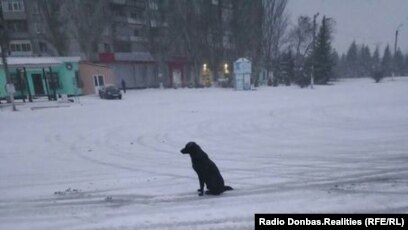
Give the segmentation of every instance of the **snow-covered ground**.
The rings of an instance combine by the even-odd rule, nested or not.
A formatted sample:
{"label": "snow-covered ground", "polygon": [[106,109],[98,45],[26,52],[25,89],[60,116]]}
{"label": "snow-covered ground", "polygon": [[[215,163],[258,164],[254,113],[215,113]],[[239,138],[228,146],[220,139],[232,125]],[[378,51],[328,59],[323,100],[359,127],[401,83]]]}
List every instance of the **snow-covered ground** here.
{"label": "snow-covered ground", "polygon": [[[318,86],[313,90],[294,87],[260,88],[255,91],[246,92],[215,88],[203,89],[156,89],[128,91],[123,100],[102,100],[94,96],[81,97],[80,104],[71,104],[67,107],[45,108],[41,107],[62,105],[55,102],[37,102],[18,106],[19,112],[11,112],[9,107],[0,107],[0,229],[223,229],[254,229],[254,213],[354,213],[359,212],[408,213],[408,78],[399,78],[378,84],[369,79],[339,81],[334,86]],[[188,156],[180,154],[180,149],[190,140],[196,141],[218,165],[227,184],[236,189],[219,196],[197,196],[198,180]]]}

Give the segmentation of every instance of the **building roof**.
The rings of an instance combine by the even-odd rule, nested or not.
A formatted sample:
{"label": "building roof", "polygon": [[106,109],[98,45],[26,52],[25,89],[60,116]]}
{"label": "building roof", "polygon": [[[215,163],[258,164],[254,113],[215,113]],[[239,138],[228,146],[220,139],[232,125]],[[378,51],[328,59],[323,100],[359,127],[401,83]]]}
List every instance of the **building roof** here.
{"label": "building roof", "polygon": [[[7,62],[8,66],[23,67],[47,67],[62,64],[68,62],[78,62],[81,60],[80,57],[7,57]],[[0,65],[3,65],[2,61],[0,59]]]}

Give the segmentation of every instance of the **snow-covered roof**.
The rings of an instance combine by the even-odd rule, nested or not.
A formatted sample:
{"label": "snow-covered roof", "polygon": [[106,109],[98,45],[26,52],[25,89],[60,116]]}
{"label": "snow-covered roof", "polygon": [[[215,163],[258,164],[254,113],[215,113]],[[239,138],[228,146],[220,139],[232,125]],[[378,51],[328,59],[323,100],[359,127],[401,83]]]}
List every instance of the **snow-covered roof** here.
{"label": "snow-covered roof", "polygon": [[239,59],[234,62],[236,63],[247,62],[251,62],[249,59],[245,58],[239,58]]}
{"label": "snow-covered roof", "polygon": [[[7,64],[10,66],[15,66],[36,67],[46,67],[54,65],[62,64],[66,62],[78,62],[81,60],[80,57],[8,57],[7,60]],[[3,65],[2,61],[0,59],[0,65]]]}

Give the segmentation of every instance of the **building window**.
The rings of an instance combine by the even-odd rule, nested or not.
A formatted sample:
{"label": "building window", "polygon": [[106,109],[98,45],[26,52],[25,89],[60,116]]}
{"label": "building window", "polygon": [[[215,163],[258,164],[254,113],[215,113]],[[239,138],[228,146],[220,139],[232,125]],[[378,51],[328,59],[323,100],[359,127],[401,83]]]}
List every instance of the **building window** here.
{"label": "building window", "polygon": [[134,29],[133,34],[134,36],[139,37],[140,35],[140,31],[138,29]]}
{"label": "building window", "polygon": [[97,86],[104,86],[104,79],[103,75],[95,75],[93,76],[94,78],[94,85]]}
{"label": "building window", "polygon": [[155,20],[150,20],[150,26],[153,27],[158,27],[158,22]]}
{"label": "building window", "polygon": [[27,52],[31,51],[31,45],[27,43],[23,43],[22,46],[22,50],[23,52]]}
{"label": "building window", "polygon": [[115,52],[130,52],[131,50],[131,43],[126,41],[122,41],[117,40],[114,44],[114,48]]}
{"label": "building window", "polygon": [[150,2],[149,0],[149,8],[152,10],[158,10],[158,6],[157,2],[151,0]]}
{"label": "building window", "polygon": [[106,43],[104,43],[104,52],[110,53],[111,52],[111,48],[110,44]]}
{"label": "building window", "polygon": [[32,13],[35,14],[39,14],[40,12],[39,11],[39,7],[37,2],[33,2],[32,5]]}
{"label": "building window", "polygon": [[132,12],[130,13],[130,17],[135,20],[142,20],[143,18],[143,12],[139,11],[135,11],[137,12]]}
{"label": "building window", "polygon": [[2,1],[3,5],[3,10],[7,12],[23,12],[24,10],[24,4],[23,0],[4,0]]}
{"label": "building window", "polygon": [[15,52],[21,51],[21,46],[18,44],[10,44],[10,51]]}
{"label": "building window", "polygon": [[151,27],[151,33],[152,37],[158,37],[159,35],[159,29],[157,27],[153,27],[152,29]]}
{"label": "building window", "polygon": [[28,42],[22,41],[13,41],[11,42],[10,43],[10,51],[13,52],[30,52],[32,51],[31,47],[31,43],[27,41]]}
{"label": "building window", "polygon": [[99,76],[98,75],[99,85],[104,86],[104,80],[103,76]]}
{"label": "building window", "polygon": [[38,23],[34,23],[34,28],[36,33],[39,34],[44,33],[44,30],[42,24]]}
{"label": "building window", "polygon": [[137,0],[129,0],[128,3],[129,6],[132,7],[138,8],[140,9],[144,9],[146,6],[145,1]]}
{"label": "building window", "polygon": [[62,84],[60,82],[58,73],[54,72],[50,73],[47,73],[48,84],[50,88],[50,89],[54,90],[63,88],[62,87]]}
{"label": "building window", "polygon": [[28,32],[28,30],[27,23],[24,21],[9,21],[7,27],[10,32]]}
{"label": "building window", "polygon": [[113,10],[115,16],[118,17],[124,17],[125,14],[126,16],[125,10],[122,8],[115,8],[114,11]]}
{"label": "building window", "polygon": [[39,46],[40,52],[45,53],[48,51],[47,46],[47,44],[43,42],[39,42]]}

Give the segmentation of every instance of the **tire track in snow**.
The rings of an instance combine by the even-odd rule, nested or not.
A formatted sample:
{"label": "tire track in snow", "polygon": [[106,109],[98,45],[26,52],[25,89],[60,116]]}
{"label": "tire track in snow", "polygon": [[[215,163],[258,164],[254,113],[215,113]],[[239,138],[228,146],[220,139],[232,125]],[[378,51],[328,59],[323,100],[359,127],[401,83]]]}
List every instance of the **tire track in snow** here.
{"label": "tire track in snow", "polygon": [[[114,163],[107,162],[103,161],[91,156],[92,153],[98,151],[93,149],[96,148],[102,149],[102,150],[97,153],[107,153],[107,155],[117,157],[128,160],[133,160],[139,156],[136,155],[129,151],[125,151],[113,145],[109,145],[112,136],[114,136],[118,133],[111,131],[116,130],[121,128],[121,126],[117,126],[110,129],[105,128],[100,131],[97,129],[95,129],[91,132],[87,131],[88,133],[80,135],[75,139],[71,142],[66,141],[59,135],[54,138],[54,142],[67,146],[71,153],[81,158],[94,163],[102,165],[110,166],[115,168],[128,170],[133,171],[144,171],[132,166],[126,166]],[[149,155],[143,155],[143,160],[148,160]],[[108,149],[110,151],[103,151],[104,148]],[[99,158],[103,158],[103,156],[98,155]],[[150,173],[153,171],[146,171]],[[89,138],[93,136],[93,139]],[[123,154],[117,154],[119,153],[125,153]],[[100,134],[104,134],[101,136]],[[128,157],[133,156],[135,157]]]}
{"label": "tire track in snow", "polygon": [[[346,193],[357,194],[361,191],[352,188],[348,190],[341,189],[342,187],[351,185],[384,183],[384,181],[407,177],[408,173],[408,169],[396,169],[394,170],[384,170],[377,173],[372,173],[358,174],[350,176],[338,177],[325,180],[319,180],[301,183],[295,182],[287,182],[242,188],[237,187],[234,191],[230,191],[220,196],[209,196],[199,197],[194,192],[165,195],[122,194],[98,192],[86,192],[64,196],[57,196],[13,202],[2,202],[0,206],[0,215],[8,216],[20,213],[49,213],[59,212],[59,210],[89,210],[97,208],[116,208],[135,205],[140,206],[154,206],[159,207],[163,205],[175,204],[179,207],[184,204],[189,205],[196,202],[210,201],[214,199],[226,199],[235,201],[254,196],[269,196],[281,194],[293,191],[324,191],[328,193]],[[407,193],[408,185],[402,191],[400,188],[399,192],[391,191],[377,191],[373,190],[361,192],[361,194],[398,195],[403,195]],[[384,209],[386,212],[391,211],[406,210],[407,203],[402,203],[401,206],[390,210]],[[173,222],[168,226],[175,226],[181,223],[180,222]],[[158,228],[162,225],[156,225],[152,224],[151,229]],[[401,182],[396,179],[396,185]],[[106,199],[108,195],[112,199]],[[224,219],[219,222],[227,221]],[[211,223],[212,219],[207,222]],[[188,224],[187,221],[182,223]]]}
{"label": "tire track in snow", "polygon": [[[287,182],[271,184],[260,186],[256,186],[248,188],[238,188],[232,191],[229,191],[220,196],[209,196],[199,197],[194,192],[188,193],[183,193],[167,195],[142,195],[138,194],[118,195],[106,193],[107,194],[94,195],[89,192],[80,194],[65,198],[61,197],[54,199],[36,200],[32,200],[33,203],[37,202],[41,203],[44,202],[61,201],[58,206],[81,205],[103,204],[108,205],[116,202],[121,203],[124,205],[141,204],[177,203],[187,203],[196,201],[200,201],[204,199],[211,199],[234,198],[245,196],[254,196],[291,191],[313,190],[334,191],[341,191],[341,189],[336,189],[338,186],[363,183],[374,183],[389,180],[395,178],[405,178],[408,174],[408,169],[397,169],[393,170],[386,170],[376,173],[366,173],[328,179],[318,180],[300,183],[296,182]],[[379,191],[378,193],[384,193],[395,194],[395,191]],[[102,200],[108,196],[112,196],[112,200],[108,201]],[[373,193],[377,193],[376,191],[370,191]],[[352,189],[348,192],[354,192]]]}

